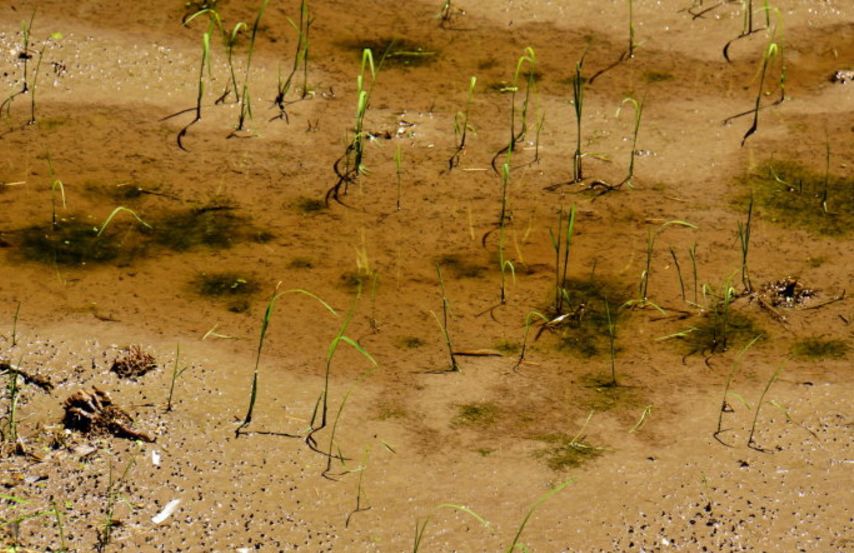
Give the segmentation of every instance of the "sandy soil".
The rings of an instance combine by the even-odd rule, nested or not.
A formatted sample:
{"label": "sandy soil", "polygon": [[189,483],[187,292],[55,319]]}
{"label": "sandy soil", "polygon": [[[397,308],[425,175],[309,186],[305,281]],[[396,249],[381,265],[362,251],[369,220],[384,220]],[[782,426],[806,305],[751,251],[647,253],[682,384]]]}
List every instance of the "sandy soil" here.
{"label": "sandy soil", "polygon": [[[835,71],[854,69],[854,11],[848,2],[780,2],[776,40],[786,59],[785,101],[760,111],[758,131],[741,144],[753,116],[723,121],[754,106],[767,30],[734,41],[726,61],[721,49],[743,29],[740,3],[727,3],[693,19],[687,2],[635,2],[636,54],[586,83],[582,129],[585,181],[570,184],[576,136],[571,82],[580,57],[586,79],[618,60],[627,45],[627,10],[624,2],[458,1],[451,22],[440,27],[438,2],[311,2],[309,97],[288,105],[289,122],[274,117],[277,77],[293,65],[299,3],[271,0],[260,24],[248,85],[254,117],[240,136],[228,139],[241,111],[233,96],[214,104],[230,80],[221,39],[214,37],[200,122],[190,127],[179,150],[175,136],[194,114],[163,118],[194,105],[205,20],[181,26],[184,2],[157,0],[141,6],[105,1],[38,3],[31,34],[29,77],[44,44],[36,91],[35,124],[28,125],[32,92],[15,97],[0,126],[0,370],[3,378],[0,537],[10,551],[409,551],[425,523],[421,551],[506,551],[532,505],[544,497],[519,538],[530,551],[854,551],[851,487],[852,311],[845,292],[854,281],[851,238],[854,83],[830,82]],[[508,141],[513,70],[528,45],[536,52],[536,81],[527,136],[512,157],[504,254],[516,273],[506,276],[506,303],[499,305],[501,180],[489,163]],[[365,120],[367,170],[338,202],[323,203],[352,134],[360,49],[390,42],[406,47],[380,67]],[[153,443],[63,429],[63,402],[74,393],[94,386],[109,393]],[[770,167],[796,167],[808,182],[833,182],[825,210],[815,189],[802,213],[776,212],[758,179]],[[22,88],[21,27],[37,3],[17,2],[0,8],[0,69],[3,97]],[[577,209],[567,283],[571,309],[554,311],[555,256],[550,239],[560,210]],[[276,288],[310,290],[334,308],[336,316],[304,294],[285,294],[276,304],[260,357],[258,394],[253,421],[238,438],[234,432],[245,415],[265,306]],[[376,362],[343,341],[330,366],[328,426],[315,432],[319,454],[305,442],[324,384],[325,356],[350,308],[354,311],[346,335]],[[473,129],[458,168],[447,171],[455,147],[454,114],[464,108],[469,76],[479,79],[469,115]],[[602,195],[594,183],[622,181],[632,149],[632,114],[626,95],[644,100],[632,186]],[[110,367],[133,344],[155,357],[157,369],[134,380],[119,378]],[[753,291],[745,290],[738,237],[752,186],[756,197],[748,258]],[[459,371],[449,372],[436,263],[441,265]],[[218,7],[227,28],[255,19],[256,3],[220,0]],[[728,346],[699,339],[727,308]],[[614,357],[619,386],[610,386],[611,360],[604,299],[617,320]],[[646,261],[648,237],[654,232],[647,303],[635,303]],[[791,308],[765,285],[789,278],[798,284]],[[532,309],[564,323],[535,320],[523,363],[516,367]],[[243,81],[248,39],[245,31],[234,52],[238,80]],[[793,195],[801,182],[782,173],[770,185]],[[124,211],[95,239],[94,235],[117,206],[132,210],[149,228]],[[180,343],[174,409],[165,406]],[[160,525],[151,520],[174,499],[181,503]],[[765,85],[764,106],[778,97],[773,76]],[[400,152],[400,210],[397,203],[396,150]],[[733,302],[721,307],[722,290],[732,286]],[[23,376],[49,379],[49,392]],[[696,277],[688,254],[696,246]],[[288,99],[300,98],[300,79]]]}

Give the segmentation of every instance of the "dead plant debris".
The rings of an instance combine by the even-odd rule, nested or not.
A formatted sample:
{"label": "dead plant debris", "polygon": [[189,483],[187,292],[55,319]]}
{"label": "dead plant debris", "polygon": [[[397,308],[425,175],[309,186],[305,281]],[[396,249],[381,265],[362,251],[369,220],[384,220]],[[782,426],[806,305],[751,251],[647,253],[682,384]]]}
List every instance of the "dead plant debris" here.
{"label": "dead plant debris", "polygon": [[64,405],[65,413],[63,423],[66,428],[79,431],[85,434],[104,435],[111,435],[116,437],[153,443],[155,439],[147,434],[133,429],[133,418],[119,406],[115,404],[108,393],[93,386],[91,393],[80,389],[65,400]]}

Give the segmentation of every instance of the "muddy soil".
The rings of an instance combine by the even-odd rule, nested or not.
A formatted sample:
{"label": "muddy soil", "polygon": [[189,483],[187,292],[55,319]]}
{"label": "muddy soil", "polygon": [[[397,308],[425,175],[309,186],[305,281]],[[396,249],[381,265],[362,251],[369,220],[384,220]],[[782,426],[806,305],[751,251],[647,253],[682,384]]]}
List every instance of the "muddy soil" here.
{"label": "muddy soil", "polygon": [[[227,32],[245,21],[233,49],[234,80],[220,31],[205,13],[182,25],[204,3],[158,0],[146,3],[66,2],[12,2],[0,7],[0,81],[4,103],[0,132],[0,372],[3,379],[0,538],[9,551],[497,551],[522,543],[530,551],[854,551],[851,500],[852,313],[854,192],[854,83],[833,77],[854,70],[854,7],[848,2],[780,1],[768,16],[756,6],[749,34],[742,3],[634,2],[631,56],[626,2],[454,1],[443,21],[440,2],[311,2],[307,83],[300,63],[281,113],[274,100],[298,52],[299,2],[270,0],[257,26],[250,68],[246,71],[257,2],[219,0],[215,7]],[[87,432],[63,426],[67,397],[105,391],[128,432]],[[364,47],[373,50],[377,78],[362,74],[370,96],[362,127],[363,174],[353,173],[357,84]],[[194,118],[205,32],[212,28],[209,65],[202,73],[201,119],[179,134]],[[469,83],[475,76],[465,148],[453,164]],[[234,81],[253,111],[240,131]],[[574,211],[571,247],[554,252]],[[573,84],[583,89],[579,140]],[[130,351],[146,362],[115,371]],[[574,153],[580,143],[582,178],[574,181]]]}

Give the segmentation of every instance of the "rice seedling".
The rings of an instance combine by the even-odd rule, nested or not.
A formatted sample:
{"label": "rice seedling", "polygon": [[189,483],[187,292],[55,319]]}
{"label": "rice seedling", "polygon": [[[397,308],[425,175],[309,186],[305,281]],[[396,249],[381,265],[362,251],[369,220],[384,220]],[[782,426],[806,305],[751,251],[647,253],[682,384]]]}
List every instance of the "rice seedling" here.
{"label": "rice seedling", "polygon": [[680,288],[680,294],[683,302],[687,302],[686,301],[685,287],[680,264],[675,250],[670,246],[669,250],[675,266],[677,274],[679,284]]}
{"label": "rice seedling", "polygon": [[767,451],[756,443],[754,439],[757,423],[761,408],[764,402],[764,398],[772,385],[778,378],[782,370],[782,367],[778,367],[771,376],[767,382],[757,402],[751,427],[747,443],[747,446],[758,451],[766,452]]}
{"label": "rice seedling", "polygon": [[[378,365],[375,359],[356,341],[345,334],[353,318],[362,291],[357,290],[350,308],[344,317],[337,333],[328,346],[325,363],[324,380],[324,385],[316,403],[311,419],[308,431],[303,439],[310,449],[326,457],[326,467],[321,474],[328,479],[333,459],[345,460],[343,455],[333,453],[337,428],[342,412],[353,387],[345,393],[339,406],[330,434],[328,449],[324,451],[320,449],[314,436],[328,425],[329,394],[331,371],[334,358],[339,346],[343,343],[350,346],[370,363],[372,369]],[[318,423],[318,410],[320,419]]]}
{"label": "rice seedling", "polygon": [[347,472],[358,472],[359,475],[357,485],[356,504],[353,510],[349,512],[345,520],[345,528],[348,528],[353,515],[362,512],[370,510],[371,506],[365,507],[362,506],[363,487],[363,477],[367,466],[370,448],[365,448],[365,449],[361,465]]}
{"label": "rice seedling", "polygon": [[498,259],[501,276],[500,289],[500,305],[506,304],[506,272],[509,270],[514,281],[515,281],[515,266],[505,255],[506,229],[506,223],[508,218],[507,207],[508,190],[510,179],[509,152],[508,155],[508,161],[502,165],[502,197],[501,208],[498,226],[499,231],[498,248]]}
{"label": "rice seedling", "polygon": [[635,39],[634,13],[633,6],[633,0],[627,0],[628,8],[628,46],[626,52],[626,57],[630,59],[634,57],[635,50],[637,46]]}
{"label": "rice seedling", "polygon": [[131,457],[122,473],[118,479],[114,481],[112,464],[110,463],[107,489],[105,495],[104,521],[102,527],[96,529],[96,540],[95,549],[97,553],[104,553],[112,542],[113,530],[117,523],[114,517],[115,508],[120,498],[120,489],[126,485],[128,476],[136,461],[135,457]]}
{"label": "rice seedling", "polygon": [[11,105],[16,97],[28,93],[30,89],[29,70],[29,61],[33,56],[30,50],[31,30],[36,12],[35,8],[30,17],[29,21],[25,20],[21,22],[21,46],[16,56],[22,63],[22,81],[21,89],[9,95],[0,105],[0,115],[5,110],[6,116],[10,118]]}
{"label": "rice seedling", "polygon": [[652,262],[655,242],[659,234],[668,228],[674,226],[697,229],[696,226],[688,222],[680,220],[671,220],[660,225],[654,230],[649,230],[647,242],[645,268],[641,275],[639,287],[639,298],[629,301],[627,306],[638,307],[652,306],[659,310],[662,309],[649,300],[649,283],[652,270]]}
{"label": "rice seedling", "polygon": [[[359,176],[368,173],[363,160],[366,135],[363,128],[365,115],[369,104],[372,90],[376,79],[377,71],[374,64],[373,56],[370,49],[363,50],[360,72],[357,78],[357,104],[355,122],[352,139],[345,150],[345,153],[334,162],[333,169],[338,179],[335,185],[326,192],[325,201],[328,206],[330,199],[342,204],[340,197],[348,192],[349,185],[356,182]],[[364,82],[369,74],[371,83]]]}
{"label": "rice seedling", "polygon": [[173,409],[173,400],[174,390],[177,379],[181,377],[190,367],[189,365],[182,367],[179,366],[180,352],[180,343],[176,347],[175,359],[170,380],[170,386],[167,401],[166,412],[171,412]]}
{"label": "rice seedling", "polygon": [[16,307],[12,322],[11,339],[11,346],[14,347],[17,345],[17,325],[19,318],[20,310],[22,305],[22,301],[18,301]]}
{"label": "rice seedling", "polygon": [[738,229],[737,233],[741,252],[741,277],[744,293],[751,293],[753,290],[750,278],[748,263],[748,257],[751,233],[751,226],[754,202],[754,198],[751,196],[748,206],[746,223],[738,222]]}
{"label": "rice seedling", "polygon": [[695,241],[689,248],[688,250],[692,265],[693,285],[693,303],[698,306],[698,288],[699,284],[698,275],[697,261],[696,254],[697,243]]}
{"label": "rice seedling", "polygon": [[640,430],[645,424],[652,413],[653,405],[649,404],[643,410],[641,415],[638,420],[635,424],[628,432],[630,434],[634,433]]}
{"label": "rice seedling", "polygon": [[581,58],[575,65],[575,75],[572,82],[573,90],[573,105],[576,121],[576,148],[573,157],[573,166],[572,179],[569,184],[579,183],[583,181],[583,166],[582,168],[583,154],[581,148],[583,104],[584,92],[584,79],[582,75],[582,70],[584,59],[583,54]]}
{"label": "rice seedling", "polygon": [[402,164],[402,152],[400,143],[397,143],[395,150],[394,159],[396,179],[397,190],[396,205],[396,210],[400,212],[401,206],[401,190],[402,172],[401,168]]}
{"label": "rice seedling", "polygon": [[43,41],[41,47],[38,51],[37,56],[36,65],[33,73],[32,84],[30,88],[30,102],[31,112],[29,121],[27,123],[31,125],[36,123],[36,97],[38,78],[45,50],[48,44],[51,40],[58,41],[62,39],[63,37],[62,33],[53,32],[47,40]]}
{"label": "rice seedling", "polygon": [[450,308],[448,299],[445,290],[444,281],[442,277],[440,265],[437,262],[435,265],[442,298],[442,319],[434,312],[430,311],[439,326],[441,332],[446,346],[449,358],[449,372],[459,372],[460,368],[457,362],[448,326],[449,314]]}
{"label": "rice seedling", "polygon": [[577,207],[573,204],[566,216],[566,223],[564,228],[564,208],[559,209],[557,231],[553,232],[549,228],[549,234],[553,250],[555,254],[555,283],[553,308],[554,316],[558,317],[564,314],[564,306],[569,302],[568,291],[565,286],[567,279],[568,269]]}
{"label": "rice seedling", "polygon": [[606,316],[608,324],[609,351],[611,375],[611,381],[609,385],[612,387],[618,386],[616,374],[616,326],[618,313],[615,313],[612,318],[609,302],[605,299]]}
{"label": "rice seedling", "polygon": [[282,80],[280,74],[276,97],[274,101],[279,110],[279,114],[272,119],[283,119],[289,123],[289,117],[286,109],[287,105],[286,98],[292,86],[294,80],[301,63],[303,68],[303,85],[300,100],[305,99],[311,93],[308,84],[309,49],[309,33],[313,19],[310,14],[307,0],[300,0],[300,16],[297,24],[289,18],[288,21],[298,34],[295,54],[292,68],[287,78]]}
{"label": "rice seedling", "polygon": [[194,118],[186,125],[180,129],[176,136],[176,141],[179,148],[184,151],[190,151],[183,145],[183,140],[190,128],[202,119],[202,104],[205,92],[205,72],[206,68],[210,71],[211,64],[210,57],[211,38],[216,20],[212,17],[207,31],[202,34],[202,49],[199,70],[196,103],[195,107],[182,110],[162,118],[161,122],[170,119],[188,112],[194,112]]}
{"label": "rice seedling", "polygon": [[447,28],[450,24],[453,15],[452,0],[443,0],[439,12],[436,16],[440,21],[439,26],[444,29]]}
{"label": "rice seedling", "polygon": [[727,62],[731,63],[729,52],[730,47],[737,41],[747,37],[755,33],[768,28],[771,26],[770,15],[772,9],[769,4],[768,0],[765,0],[762,10],[765,14],[766,27],[756,27],[754,23],[754,17],[753,0],[741,0],[742,10],[742,29],[738,36],[726,43],[723,48],[723,55]]}
{"label": "rice seedling", "polygon": [[251,103],[251,98],[249,90],[249,80],[252,60],[259,26],[269,0],[262,0],[251,30],[245,66],[245,71],[242,86],[242,91],[239,97],[239,104],[240,108],[237,125],[229,137],[239,136],[235,134],[245,130],[245,126],[246,120],[253,118]]}
{"label": "rice seedling", "polygon": [[[442,509],[448,509],[464,513],[472,517],[485,528],[490,526],[490,522],[466,506],[447,503],[436,506],[434,512]],[[422,521],[416,520],[414,545],[411,553],[417,553],[421,546],[428,525],[435,514],[435,512],[425,517]]]}
{"label": "rice seedling", "polygon": [[[775,106],[783,102],[785,98],[785,84],[787,76],[787,69],[783,55],[782,40],[777,38],[777,32],[780,26],[779,22],[771,33],[768,43],[764,49],[758,72],[759,78],[756,98],[753,108],[730,117],[724,120],[725,125],[738,118],[747,115],[753,115],[753,122],[742,138],[741,147],[745,144],[746,140],[758,130],[759,112],[763,109]],[[765,90],[765,84],[769,71],[776,68],[778,72],[776,88],[780,93],[779,98],[767,106],[762,106],[761,101],[764,96],[770,93]]]}
{"label": "rice seedling", "polygon": [[[5,428],[2,433],[5,442],[9,444],[12,451],[18,452],[20,447],[19,439],[17,429],[17,406],[20,393],[20,389],[18,384],[19,372],[16,370],[8,370],[7,394],[9,398],[9,402],[7,410]],[[20,367],[21,363],[20,360],[17,366]]]}
{"label": "rice seedling", "polygon": [[55,177],[55,174],[52,162],[49,153],[47,157],[48,162],[50,179],[51,179],[51,219],[52,229],[55,231],[58,227],[56,209],[56,198],[57,190],[59,191],[62,207],[63,209],[67,209],[65,190],[62,181]]}
{"label": "rice seedling", "polygon": [[517,549],[524,551],[528,551],[527,547],[520,543],[521,536],[530,519],[538,508],[544,503],[570,485],[573,481],[570,479],[559,484],[538,498],[530,507],[522,521],[513,539],[508,546],[504,553],[515,553]]}
{"label": "rice seedling", "polygon": [[[259,342],[257,347],[248,407],[247,412],[244,419],[235,431],[235,437],[239,437],[244,428],[251,423],[253,415],[259,387],[259,372],[261,356],[264,344],[274,311],[275,306],[280,298],[288,294],[298,294],[303,295],[315,300],[319,303],[328,311],[335,316],[337,316],[336,311],[327,303],[319,297],[307,290],[295,288],[279,292],[277,284],[276,289],[269,299],[261,322]],[[327,385],[328,383],[328,373],[327,375]]]}
{"label": "rice seedling", "polygon": [[[500,156],[506,155],[509,164],[509,157],[515,152],[517,143],[525,139],[528,128],[527,121],[530,101],[534,91],[537,74],[536,70],[537,62],[535,52],[531,47],[527,47],[523,55],[518,58],[511,85],[505,89],[511,91],[510,135],[508,144],[497,152],[493,157],[491,165],[496,174],[501,174],[497,166],[497,161]],[[519,90],[519,80],[522,75],[526,75],[526,83],[525,94],[518,117],[519,121],[518,132],[517,131],[517,94]]]}
{"label": "rice seedling", "polygon": [[474,128],[469,124],[469,113],[477,80],[475,76],[470,77],[468,91],[465,106],[463,110],[456,113],[454,117],[454,132],[457,144],[456,150],[450,158],[448,162],[448,170],[449,172],[459,165],[466,146],[466,141],[469,130],[474,132]]}
{"label": "rice seedling", "polygon": [[520,367],[525,360],[527,352],[528,343],[530,332],[536,320],[540,320],[543,324],[547,324],[551,321],[548,317],[539,311],[533,310],[526,315],[525,320],[525,330],[522,343],[519,352],[519,356],[516,363],[511,370],[516,371]]}
{"label": "rice seedling", "polygon": [[111,212],[97,230],[96,234],[96,238],[100,238],[117,215],[121,213],[127,213],[133,217],[144,227],[150,229],[153,227],[147,223],[134,211],[128,208],[122,206],[118,206]]}
{"label": "rice seedling", "polygon": [[61,512],[55,501],[51,501],[51,509],[41,509],[19,514],[15,510],[26,506],[31,502],[21,497],[10,495],[0,494],[0,498],[5,502],[4,506],[12,517],[0,520],[0,527],[9,529],[9,541],[5,542],[4,553],[15,553],[33,550],[23,547],[20,541],[20,528],[23,523],[29,520],[36,520],[45,517],[52,517],[56,523],[59,535],[60,547],[56,549],[49,549],[48,551],[59,553],[68,553]]}
{"label": "rice seedling", "polygon": [[634,123],[632,135],[632,141],[629,159],[627,176],[620,182],[614,185],[609,184],[601,180],[597,180],[591,183],[590,189],[603,188],[599,195],[618,190],[624,185],[631,189],[633,186],[634,170],[637,147],[637,141],[643,110],[644,103],[643,99],[639,101],[632,97],[625,97],[617,111],[616,116],[618,118],[625,104],[631,104],[634,114]]}
{"label": "rice seedling", "polygon": [[237,22],[229,33],[225,28],[222,29],[224,46],[226,50],[226,57],[229,73],[230,80],[227,82],[223,93],[215,100],[215,104],[222,104],[228,96],[234,92],[236,102],[240,102],[240,93],[233,61],[233,57],[234,49],[238,42],[239,36],[247,27],[246,22]]}
{"label": "rice seedling", "polygon": [[757,342],[762,338],[762,335],[757,335],[741,349],[735,357],[733,361],[731,369],[726,381],[717,423],[717,428],[713,435],[715,439],[724,445],[730,446],[721,440],[720,435],[726,431],[722,426],[724,413],[733,412],[729,402],[730,394],[738,398],[742,403],[746,403],[743,398],[731,391],[731,386],[732,382],[740,368],[742,360],[747,351]]}

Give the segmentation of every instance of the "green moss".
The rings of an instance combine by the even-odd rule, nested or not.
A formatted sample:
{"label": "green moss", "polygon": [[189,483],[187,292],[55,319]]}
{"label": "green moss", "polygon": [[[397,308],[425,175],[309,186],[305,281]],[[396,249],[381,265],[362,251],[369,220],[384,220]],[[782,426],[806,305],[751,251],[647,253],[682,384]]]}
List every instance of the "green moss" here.
{"label": "green moss", "polygon": [[404,336],[399,339],[399,344],[403,347],[409,349],[413,349],[421,347],[426,343],[420,338],[415,336]]}
{"label": "green moss", "polygon": [[183,251],[200,246],[205,246],[217,249],[228,248],[248,235],[251,229],[245,219],[235,214],[232,207],[218,206],[211,206],[168,214],[152,224],[152,229],[148,232],[155,243],[176,251]]}
{"label": "green moss", "polygon": [[62,222],[54,230],[50,225],[29,227],[20,231],[21,240],[19,251],[25,259],[42,262],[47,264],[70,265],[95,264],[113,261],[121,257],[127,260],[137,251],[128,241],[127,245],[122,244],[123,234],[115,227],[98,238],[96,229],[90,224],[72,220]]}
{"label": "green moss", "polygon": [[745,344],[757,336],[764,334],[763,330],[757,326],[751,318],[744,314],[722,306],[718,306],[702,315],[696,325],[686,331],[683,336],[688,348],[687,355],[698,353],[702,355],[722,352]]}
{"label": "green moss", "polygon": [[327,207],[324,201],[316,198],[300,197],[296,202],[296,208],[301,212],[305,214],[314,214],[326,210]]}
{"label": "green moss", "polygon": [[367,41],[351,41],[343,43],[343,48],[355,51],[360,58],[364,49],[371,50],[375,64],[379,65],[382,58],[383,67],[413,67],[427,65],[436,61],[440,55],[437,49],[402,38],[396,37],[385,37]]}
{"label": "green moss", "polygon": [[495,344],[495,349],[504,354],[514,354],[519,352],[522,346],[517,342],[506,340],[502,340]]}
{"label": "green moss", "polygon": [[599,412],[608,411],[619,408],[630,409],[642,404],[642,398],[638,389],[632,386],[620,385],[614,386],[611,379],[610,372],[606,373],[609,368],[603,365],[603,372],[582,377],[582,384],[585,389],[584,394],[579,398],[579,402],[588,410]]}
{"label": "green moss", "polygon": [[224,296],[247,295],[256,292],[259,288],[258,284],[247,277],[242,276],[236,273],[225,272],[221,273],[213,273],[209,274],[203,273],[194,281],[195,286],[199,294],[206,296]]}
{"label": "green moss", "polygon": [[629,299],[627,291],[614,283],[599,279],[569,279],[563,284],[569,299],[564,305],[564,313],[569,315],[558,328],[560,337],[559,342],[560,348],[587,359],[602,354],[610,354],[609,324],[606,303],[610,306],[612,321],[616,319],[618,313],[617,308]]}
{"label": "green moss", "polygon": [[809,337],[793,344],[792,349],[792,354],[796,357],[804,359],[811,359],[815,360],[824,359],[844,359],[851,348],[844,340],[836,339],[827,339],[819,337]]}
{"label": "green moss", "polygon": [[544,459],[548,467],[558,472],[577,467],[602,455],[604,449],[595,447],[579,438],[574,438],[564,434],[549,434],[538,436],[534,439],[547,443],[547,447],[538,451],[534,455],[539,458]]}
{"label": "green moss", "polygon": [[488,402],[481,402],[479,403],[464,404],[458,406],[458,413],[453,419],[451,425],[456,426],[477,427],[481,428],[489,426],[495,423],[500,410],[495,404]]}
{"label": "green moss", "polygon": [[675,77],[671,74],[666,72],[660,71],[651,70],[651,71],[644,72],[643,77],[644,81],[648,83],[656,83],[670,81]]}
{"label": "green moss", "polygon": [[456,278],[478,278],[482,277],[487,268],[473,263],[465,259],[462,255],[454,254],[448,254],[440,257],[435,261],[443,267],[450,271],[451,275]]}
{"label": "green moss", "polygon": [[302,257],[296,257],[289,262],[289,268],[294,269],[310,269],[314,267],[313,261],[310,259]]}
{"label": "green moss", "polygon": [[[742,179],[745,191],[738,200],[742,203],[752,190],[759,214],[786,227],[804,230],[816,234],[836,236],[846,235],[854,229],[854,177],[846,176],[826,175],[822,172],[815,172],[796,162],[788,161],[768,161]],[[826,195],[826,211],[823,204]]]}

